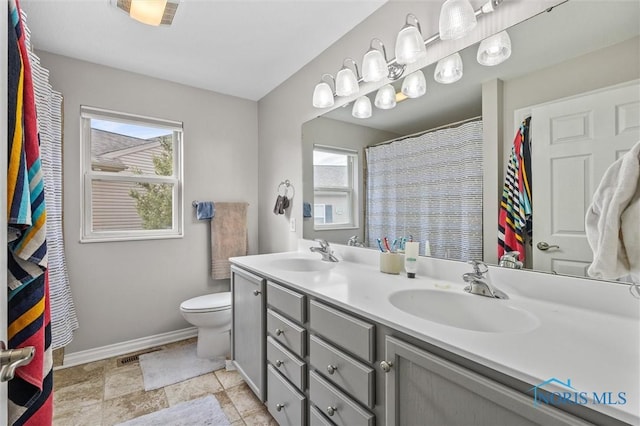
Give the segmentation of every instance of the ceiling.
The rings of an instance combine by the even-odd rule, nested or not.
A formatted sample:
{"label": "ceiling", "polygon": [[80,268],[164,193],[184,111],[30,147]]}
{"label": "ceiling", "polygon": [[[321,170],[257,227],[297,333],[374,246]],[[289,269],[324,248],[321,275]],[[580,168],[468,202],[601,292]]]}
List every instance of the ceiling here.
{"label": "ceiling", "polygon": [[22,0],[20,4],[26,14],[34,48],[49,52],[251,100],[257,101],[274,89],[384,4],[385,0],[181,0],[172,27],[153,27],[136,22],[114,6],[116,0]]}

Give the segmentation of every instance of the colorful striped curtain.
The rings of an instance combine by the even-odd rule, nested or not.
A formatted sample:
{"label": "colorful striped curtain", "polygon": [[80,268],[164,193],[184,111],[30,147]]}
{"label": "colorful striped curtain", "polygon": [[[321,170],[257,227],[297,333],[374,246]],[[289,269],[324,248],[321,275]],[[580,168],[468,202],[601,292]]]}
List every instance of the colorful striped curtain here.
{"label": "colorful striped curtain", "polygon": [[44,185],[40,157],[32,74],[25,41],[25,33],[17,0],[9,0],[8,62],[8,161],[7,186],[8,242],[8,342],[10,348],[35,347],[36,353],[31,363],[18,369],[15,378],[8,383],[9,423],[17,425],[47,425],[52,423],[52,362],[48,276],[47,272],[46,213],[44,198]]}

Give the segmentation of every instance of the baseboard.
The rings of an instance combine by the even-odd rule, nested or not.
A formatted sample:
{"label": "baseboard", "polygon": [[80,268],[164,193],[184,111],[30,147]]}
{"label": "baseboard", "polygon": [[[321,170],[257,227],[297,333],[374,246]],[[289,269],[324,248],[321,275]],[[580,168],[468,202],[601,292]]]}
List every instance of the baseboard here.
{"label": "baseboard", "polygon": [[65,353],[63,364],[54,368],[54,370],[62,369],[90,362],[92,362],[130,353],[178,341],[197,336],[197,327],[191,327],[185,329],[173,331],[109,345],[97,348],[71,353]]}

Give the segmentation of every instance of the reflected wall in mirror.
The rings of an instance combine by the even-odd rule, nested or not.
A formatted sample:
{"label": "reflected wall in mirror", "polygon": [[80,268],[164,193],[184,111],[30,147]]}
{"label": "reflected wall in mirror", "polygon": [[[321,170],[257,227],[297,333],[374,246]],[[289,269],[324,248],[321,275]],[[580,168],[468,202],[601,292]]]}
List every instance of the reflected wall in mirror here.
{"label": "reflected wall in mirror", "polygon": [[[459,52],[464,65],[464,77],[453,84],[439,84],[433,80],[435,63],[422,69],[427,79],[427,93],[422,97],[399,102],[395,108],[387,110],[373,108],[372,118],[358,119],[351,117],[351,105],[337,108],[322,116],[304,124],[302,128],[303,182],[304,201],[313,204],[313,178],[312,153],[314,144],[345,148],[363,153],[366,147],[482,115],[485,130],[482,155],[485,170],[483,182],[483,260],[497,264],[498,206],[504,183],[504,172],[520,120],[536,111],[538,107],[557,103],[560,110],[556,116],[554,132],[566,132],[567,138],[554,139],[552,145],[564,148],[548,172],[532,173],[534,229],[546,232],[546,237],[533,237],[526,254],[526,267],[541,271],[584,276],[591,254],[587,253],[577,260],[565,255],[573,240],[584,239],[584,213],[607,165],[594,165],[594,155],[582,154],[579,141],[592,138],[593,119],[571,119],[580,116],[563,110],[564,100],[640,80],[640,5],[634,1],[599,1],[583,2],[571,0],[507,30],[512,41],[512,55],[507,61],[492,67],[479,65],[476,59],[478,44]],[[365,240],[366,214],[364,197],[358,197],[359,227],[340,230],[316,230],[311,219],[305,219],[303,235],[306,239],[322,238],[344,245],[353,234]],[[624,131],[629,140],[640,141],[640,94],[637,85],[630,88],[632,98],[626,103],[625,116],[616,120],[625,120]],[[532,120],[532,164],[539,157],[536,141],[542,139],[536,132],[550,132],[541,119]],[[571,184],[560,189],[549,185],[549,176],[555,174]],[[356,185],[358,194],[365,194],[366,185],[361,179]],[[542,242],[561,249],[540,250],[535,247]],[[590,167],[599,169],[590,176],[582,172]],[[365,242],[367,247],[377,248],[375,239]],[[360,177],[366,176],[366,164],[362,164]],[[567,206],[580,207],[564,215]],[[401,81],[393,83],[398,92]],[[580,125],[585,132],[579,136]],[[374,101],[375,92],[368,95]],[[623,148],[614,155],[621,156]],[[554,241],[564,237],[561,244]]]}

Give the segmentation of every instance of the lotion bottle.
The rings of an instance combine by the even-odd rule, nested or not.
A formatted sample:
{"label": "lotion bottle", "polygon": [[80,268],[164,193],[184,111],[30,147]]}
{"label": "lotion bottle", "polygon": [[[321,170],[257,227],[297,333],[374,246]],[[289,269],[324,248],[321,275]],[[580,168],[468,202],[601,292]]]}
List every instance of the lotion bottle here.
{"label": "lotion bottle", "polygon": [[417,271],[417,263],[419,252],[419,242],[407,242],[405,248],[405,269],[408,278],[414,278]]}

